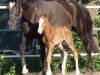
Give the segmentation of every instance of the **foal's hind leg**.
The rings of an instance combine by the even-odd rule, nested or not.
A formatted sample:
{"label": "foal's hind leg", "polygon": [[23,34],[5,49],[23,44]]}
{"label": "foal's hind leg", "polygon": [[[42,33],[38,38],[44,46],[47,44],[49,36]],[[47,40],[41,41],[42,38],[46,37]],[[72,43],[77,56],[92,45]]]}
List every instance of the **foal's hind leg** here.
{"label": "foal's hind leg", "polygon": [[80,73],[78,63],[78,53],[75,47],[74,46],[73,40],[71,32],[70,32],[68,36],[67,34],[67,40],[66,41],[69,47],[72,51],[74,55],[74,58],[76,66],[76,75],[80,75]]}
{"label": "foal's hind leg", "polygon": [[[63,55],[61,57],[61,63],[62,61],[61,70],[61,74],[64,75],[65,75],[66,71],[66,63],[68,54],[67,49],[66,51],[64,46],[61,45],[63,44],[61,44],[58,46],[63,53]],[[63,60],[62,58],[63,56]]]}

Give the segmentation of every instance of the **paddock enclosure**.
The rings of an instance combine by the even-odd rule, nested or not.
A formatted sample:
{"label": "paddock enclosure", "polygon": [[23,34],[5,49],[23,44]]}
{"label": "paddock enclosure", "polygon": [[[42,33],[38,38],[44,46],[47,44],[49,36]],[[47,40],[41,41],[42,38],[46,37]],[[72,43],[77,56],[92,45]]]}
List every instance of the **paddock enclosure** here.
{"label": "paddock enclosure", "polygon": [[[19,51],[15,51],[19,49],[18,47],[20,44],[21,39],[22,41],[22,36],[23,34],[20,28],[16,28],[15,30],[12,30],[8,28],[8,23],[7,25],[8,20],[9,12],[7,8],[7,3],[10,1],[8,0],[9,1],[3,0],[7,2],[5,3],[6,2],[1,2],[5,4],[0,4],[0,37],[1,35],[0,40],[0,51],[1,53],[4,49],[4,51],[7,50],[13,52],[18,55],[19,53],[18,54],[14,52],[18,52]],[[92,20],[95,21],[97,14],[98,16],[98,11],[100,8],[99,4],[97,7],[96,5],[92,6],[93,2],[90,4],[86,4],[90,6],[86,6],[86,8],[88,8],[91,15]],[[95,32],[100,31],[100,28],[98,28],[93,25],[95,28],[93,28],[93,31],[97,31]],[[33,56],[37,57],[40,55],[35,55]],[[16,57],[20,57],[18,56],[13,56]],[[31,56],[30,54],[29,57]],[[19,24],[18,26],[20,26]],[[84,53],[83,55],[85,55]],[[55,54],[54,56],[56,56]],[[28,57],[27,55],[26,57]]]}
{"label": "paddock enclosure", "polygon": [[[7,9],[7,5],[6,3],[2,4],[0,6],[0,54],[4,54],[3,53],[5,54],[4,58],[20,58],[19,48],[22,38],[22,34],[23,36],[22,30],[19,28],[18,28],[14,30],[8,29],[8,24],[7,24],[9,13],[9,11]],[[100,9],[100,6],[85,6],[89,9],[93,22],[95,20],[98,13],[98,9]],[[37,51],[33,53],[31,52],[33,51],[29,50],[28,53],[26,49],[25,55],[25,57],[40,57],[39,53],[38,55],[38,50],[35,50]],[[97,33],[98,30],[99,32],[100,30],[100,28],[98,28],[94,26],[93,31],[96,31],[96,32],[93,33]],[[100,75],[100,72],[96,72],[92,74],[91,75]],[[100,53],[94,53],[91,55],[95,56],[100,55]],[[54,57],[60,57],[60,55],[58,54],[53,54]],[[82,56],[86,56],[86,54],[84,53],[79,54]],[[37,74],[32,74],[35,75],[41,75],[41,73],[35,73]],[[65,74],[68,75],[75,75],[72,73],[68,73],[70,74]],[[80,74],[83,75],[88,75],[90,74]],[[33,44],[34,46],[34,41],[33,40]],[[70,56],[73,56],[71,53]],[[27,48],[27,49],[31,49],[31,48]],[[6,2],[8,3],[10,1]],[[38,42],[36,41],[35,41],[36,43]],[[33,47],[35,49],[37,48]],[[35,55],[32,55],[33,54]]]}

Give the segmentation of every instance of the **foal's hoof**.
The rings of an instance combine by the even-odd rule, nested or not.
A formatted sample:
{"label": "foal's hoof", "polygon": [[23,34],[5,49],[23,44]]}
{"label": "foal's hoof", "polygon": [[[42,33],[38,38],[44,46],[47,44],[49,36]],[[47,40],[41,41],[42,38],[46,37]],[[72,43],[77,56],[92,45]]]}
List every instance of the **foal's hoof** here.
{"label": "foal's hoof", "polygon": [[55,70],[55,73],[61,73],[61,70],[59,68],[56,72]]}
{"label": "foal's hoof", "polygon": [[[63,75],[63,74],[60,73],[54,73],[54,75]],[[64,75],[65,75],[65,74]]]}
{"label": "foal's hoof", "polygon": [[91,70],[90,72],[88,71],[81,74],[86,75],[93,75],[93,72]]}
{"label": "foal's hoof", "polygon": [[61,72],[61,70],[59,69],[56,71],[55,71],[54,75],[62,75]]}

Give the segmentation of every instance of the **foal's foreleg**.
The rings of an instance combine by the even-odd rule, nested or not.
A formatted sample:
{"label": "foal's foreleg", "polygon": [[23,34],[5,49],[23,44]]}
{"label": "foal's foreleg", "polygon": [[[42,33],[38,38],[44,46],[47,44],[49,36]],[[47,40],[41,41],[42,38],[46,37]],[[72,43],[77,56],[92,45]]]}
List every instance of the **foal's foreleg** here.
{"label": "foal's foreleg", "polygon": [[50,68],[51,63],[51,59],[54,47],[55,46],[49,46],[49,49],[47,53],[48,53],[47,56],[47,62],[46,60],[47,64],[47,70],[46,75],[52,75],[51,66]]}

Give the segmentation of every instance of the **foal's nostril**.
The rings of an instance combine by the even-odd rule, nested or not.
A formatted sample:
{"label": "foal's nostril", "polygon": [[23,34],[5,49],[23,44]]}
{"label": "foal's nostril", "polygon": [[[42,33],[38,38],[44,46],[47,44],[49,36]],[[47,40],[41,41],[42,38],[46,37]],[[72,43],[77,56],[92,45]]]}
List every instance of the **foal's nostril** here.
{"label": "foal's nostril", "polygon": [[38,33],[41,34],[42,34],[42,31],[38,29]]}

